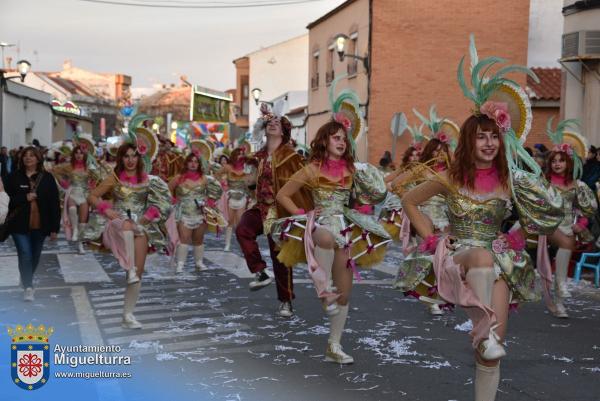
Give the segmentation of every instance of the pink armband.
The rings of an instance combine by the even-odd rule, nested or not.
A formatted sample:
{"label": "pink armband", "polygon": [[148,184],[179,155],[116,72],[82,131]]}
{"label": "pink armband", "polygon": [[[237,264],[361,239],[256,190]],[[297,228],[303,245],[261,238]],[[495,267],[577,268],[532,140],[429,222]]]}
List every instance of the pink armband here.
{"label": "pink armband", "polygon": [[213,199],[208,198],[206,202],[207,206],[212,207],[210,208],[215,208],[217,204],[215,200]]}
{"label": "pink armband", "polygon": [[152,222],[157,221],[160,217],[160,213],[159,209],[155,206],[150,206],[146,211],[143,216],[148,220]]}
{"label": "pink armband", "polygon": [[372,205],[365,204],[365,205],[356,206],[353,208],[359,212],[359,213],[363,214],[368,215],[372,214],[373,209]]}
{"label": "pink armband", "polygon": [[70,184],[69,181],[63,179],[59,181],[59,185],[64,189],[65,189],[69,188]]}
{"label": "pink armband", "polygon": [[422,253],[427,253],[425,252],[432,254],[435,252],[439,238],[438,236],[432,234],[428,236],[419,244],[418,251]]}
{"label": "pink armband", "polygon": [[582,229],[586,229],[588,227],[589,223],[589,221],[587,217],[581,216],[582,217],[578,218],[576,225],[580,226]]}
{"label": "pink armband", "polygon": [[104,200],[100,200],[96,205],[96,209],[100,215],[105,215],[106,210],[107,210],[112,208],[112,204],[108,201]]}
{"label": "pink armband", "polygon": [[297,209],[293,214],[296,215],[301,215],[306,214],[305,210],[302,208]]}
{"label": "pink armband", "polygon": [[515,251],[523,251],[526,246],[526,241],[522,234],[520,230],[514,230],[506,234],[506,240],[508,244],[509,248]]}

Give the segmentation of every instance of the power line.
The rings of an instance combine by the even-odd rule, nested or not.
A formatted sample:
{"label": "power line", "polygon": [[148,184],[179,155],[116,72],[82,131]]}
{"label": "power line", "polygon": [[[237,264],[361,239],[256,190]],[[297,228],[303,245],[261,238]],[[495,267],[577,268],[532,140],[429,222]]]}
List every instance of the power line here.
{"label": "power line", "polygon": [[185,1],[167,2],[172,4],[162,4],[158,1],[148,2],[132,2],[133,0],[126,1],[110,0],[81,0],[79,1],[94,3],[121,6],[127,6],[153,8],[167,8],[190,9],[218,9],[241,8],[266,7],[290,5],[308,3],[323,1],[324,0],[280,0],[260,1],[244,2],[246,4],[217,1],[206,2],[202,4],[194,2],[183,2]]}

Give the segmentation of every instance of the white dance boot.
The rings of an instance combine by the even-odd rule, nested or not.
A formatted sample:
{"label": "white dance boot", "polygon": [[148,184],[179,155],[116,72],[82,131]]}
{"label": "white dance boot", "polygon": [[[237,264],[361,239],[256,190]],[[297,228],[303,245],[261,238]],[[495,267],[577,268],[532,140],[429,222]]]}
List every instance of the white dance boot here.
{"label": "white dance boot", "polygon": [[134,235],[133,231],[123,231],[122,236],[124,243],[125,250],[128,256],[131,261],[131,266],[128,266],[126,277],[127,277],[127,284],[133,284],[140,281],[139,277],[138,277],[135,265],[135,244]]}
{"label": "white dance boot", "polygon": [[349,306],[347,305],[338,305],[339,312],[333,316],[329,316],[330,324],[330,335],[328,341],[328,346],[325,355],[325,362],[332,362],[342,364],[351,364],[355,361],[352,357],[344,352],[340,343],[344,327],[347,319]]}
{"label": "white dance boot", "polygon": [[138,300],[141,287],[141,283],[138,278],[138,280],[136,283],[127,285],[125,291],[124,299],[123,314],[122,327],[129,329],[142,329],[142,324],[137,320],[133,314],[133,311]]}
{"label": "white dance boot", "polygon": [[500,361],[495,367],[490,367],[482,365],[476,362],[476,367],[474,387],[475,391],[475,401],[495,401],[497,391],[500,379]]}
{"label": "white dance boot", "polygon": [[[314,247],[314,254],[315,258],[320,266],[326,271],[327,277],[328,287],[328,291],[332,292],[336,289],[331,286],[332,266],[333,265],[335,252],[334,249],[329,249],[318,247]],[[326,299],[322,297],[323,308],[328,316],[332,316],[339,313],[339,308],[337,302],[328,305]]]}
{"label": "white dance boot", "polygon": [[225,237],[225,244],[224,251],[225,251],[229,252],[231,247],[231,241],[233,232],[233,228],[232,227],[228,227],[226,228]]}
{"label": "white dance boot", "polygon": [[83,243],[81,240],[82,237],[87,225],[86,223],[79,223],[78,226],[78,232],[79,230],[78,236],[80,240],[78,241],[77,245],[78,253],[81,254],[85,254],[85,251]]}
{"label": "white dance boot", "polygon": [[69,207],[68,208],[68,216],[72,229],[72,236],[71,240],[74,241],[78,241],[79,236],[78,221],[78,214],[77,207],[75,206],[71,206]]}
{"label": "white dance boot", "polygon": [[567,286],[567,278],[568,268],[571,257],[572,252],[570,250],[559,248],[556,255],[555,260],[556,267],[555,276],[557,295],[562,298],[570,298],[571,296]]}
{"label": "white dance boot", "polygon": [[200,270],[206,269],[206,265],[203,263],[204,249],[204,245],[197,245],[199,246],[194,246],[194,257],[195,261],[196,271],[202,271]]}
{"label": "white dance boot", "polygon": [[176,253],[176,258],[177,262],[176,269],[176,273],[181,273],[183,270],[187,258],[189,247],[187,244],[180,244],[177,246]]}
{"label": "white dance boot", "polygon": [[[486,306],[491,307],[491,303],[493,287],[496,277],[493,268],[487,267],[471,267],[466,274],[466,280],[472,290],[481,302]],[[499,338],[495,332],[496,325],[490,329],[488,338],[482,341],[479,345],[479,352],[483,360],[495,360],[505,356],[506,352],[500,343]]]}

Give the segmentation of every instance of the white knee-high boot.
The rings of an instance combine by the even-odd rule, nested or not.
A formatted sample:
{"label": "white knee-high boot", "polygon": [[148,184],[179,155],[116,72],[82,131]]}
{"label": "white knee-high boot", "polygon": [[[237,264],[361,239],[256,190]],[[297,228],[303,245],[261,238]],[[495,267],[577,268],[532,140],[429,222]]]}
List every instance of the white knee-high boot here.
{"label": "white knee-high boot", "polygon": [[568,268],[572,253],[572,251],[564,248],[559,248],[556,255],[555,260],[556,267],[555,274],[555,278],[557,293],[559,297],[563,298],[567,298],[572,297],[567,287],[567,278]]}
{"label": "white knee-high boot", "polygon": [[328,348],[327,348],[325,361],[343,364],[350,364],[354,362],[353,358],[349,355],[343,352],[340,342],[347,318],[348,315],[349,305],[338,305],[339,312],[333,316],[329,316],[330,324],[330,333],[328,341]]}
{"label": "white knee-high boot", "polygon": [[79,240],[77,245],[78,247],[78,252],[79,254],[83,254],[85,253],[85,249],[84,249],[82,240],[83,234],[86,228],[87,224],[85,223],[80,223],[78,224],[78,228],[79,234],[78,232]]}
{"label": "white knee-high boot", "polygon": [[[493,286],[496,279],[496,275],[493,268],[489,267],[471,267],[466,274],[466,280],[470,288],[484,305],[491,307],[492,294],[493,290]],[[481,342],[479,349],[482,359],[487,360],[495,360],[507,355],[499,340],[499,339],[492,326],[488,338]]]}
{"label": "white knee-high boot", "polygon": [[[314,255],[320,267],[321,267],[326,271],[329,290],[333,291],[331,284],[332,272],[332,268],[334,260],[335,253],[334,249],[329,249],[323,248],[316,246],[314,249]],[[339,308],[337,303],[335,302],[327,306],[326,300],[323,298],[323,306],[327,315],[331,316],[339,313]]]}
{"label": "white knee-high boot", "polygon": [[72,229],[72,236],[71,240],[73,241],[77,241],[79,237],[78,218],[78,211],[76,206],[72,206],[68,207],[68,216]]}
{"label": "white knee-high boot", "polygon": [[138,300],[141,287],[141,281],[138,280],[136,283],[127,285],[125,290],[123,312],[123,316],[122,325],[124,328],[135,329],[141,329],[142,327],[141,323],[137,321],[134,315],[133,316],[133,311]]}
{"label": "white knee-high boot", "polygon": [[176,270],[177,273],[181,273],[183,270],[187,257],[189,249],[189,245],[187,244],[178,244],[176,251],[176,257],[177,261]]}
{"label": "white knee-high boot", "polygon": [[474,387],[475,391],[475,401],[495,401],[497,391],[500,379],[500,361],[495,367],[490,367],[482,365],[476,362],[476,367]]}
{"label": "white knee-high boot", "polygon": [[196,245],[198,246],[194,246],[194,255],[196,270],[199,271],[206,268],[206,266],[203,262],[204,249],[204,245]]}
{"label": "white knee-high boot", "polygon": [[127,272],[126,276],[127,278],[127,284],[134,284],[140,280],[137,274],[135,263],[135,239],[133,231],[123,231],[122,236],[126,252],[131,262],[131,265],[126,267]]}
{"label": "white knee-high boot", "polygon": [[226,228],[225,237],[225,246],[224,251],[230,251],[232,235],[233,233],[233,229],[232,227],[228,227]]}

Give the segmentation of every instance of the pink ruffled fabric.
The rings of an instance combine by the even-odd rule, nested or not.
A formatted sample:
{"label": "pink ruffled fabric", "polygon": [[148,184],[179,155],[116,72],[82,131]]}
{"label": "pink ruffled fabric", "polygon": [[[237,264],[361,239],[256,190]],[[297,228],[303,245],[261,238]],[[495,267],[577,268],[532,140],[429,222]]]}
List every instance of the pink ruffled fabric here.
{"label": "pink ruffled fabric", "polygon": [[418,250],[423,253],[428,253],[432,254],[436,251],[437,244],[440,238],[437,236],[432,234],[432,235],[427,236],[419,245]]}
{"label": "pink ruffled fabric", "polygon": [[85,165],[83,160],[76,160],[74,163],[74,168],[79,169],[85,169]]}
{"label": "pink ruffled fabric", "polygon": [[294,213],[294,215],[301,215],[306,214],[305,210],[302,208],[297,209]]}
{"label": "pink ruffled fabric", "polygon": [[106,225],[102,235],[103,243],[106,248],[110,249],[119,263],[125,270],[129,270],[134,265],[134,261],[129,258],[125,248],[125,242],[121,234],[123,225],[125,220],[119,218],[109,221]]}
{"label": "pink ruffled fabric", "polygon": [[564,175],[551,174],[551,183],[558,186],[565,187],[568,185],[567,182],[567,177]]}
{"label": "pink ruffled fabric", "polygon": [[150,206],[146,211],[144,214],[144,217],[151,222],[155,222],[159,220],[161,215],[159,209],[155,206]]}
{"label": "pink ruffled fabric", "polygon": [[474,185],[477,190],[481,192],[493,192],[496,188],[500,186],[500,181],[498,172],[496,166],[492,166],[492,167],[484,169],[476,169]]}
{"label": "pink ruffled fabric", "polygon": [[138,181],[137,175],[129,176],[124,172],[126,171],[122,171],[119,175],[119,179],[121,182],[128,183],[128,184],[135,185],[139,183],[144,182],[148,179],[148,177],[146,173],[142,173],[142,177],[141,181]]}
{"label": "pink ruffled fabric", "polygon": [[400,234],[399,234],[402,246],[402,250],[404,255],[405,256],[409,255],[414,249],[413,247],[409,247],[410,237],[410,221],[403,209],[401,213],[402,224],[401,222]]}
{"label": "pink ruffled fabric", "polygon": [[454,258],[450,256],[446,244],[446,238],[438,241],[433,260],[433,266],[437,282],[438,292],[442,298],[448,302],[462,306],[473,323],[473,329],[470,334],[472,337],[472,345],[474,349],[478,344],[489,336],[489,332],[491,327],[496,324],[496,317],[494,311],[490,308],[481,303],[477,297],[463,279],[464,271],[461,265],[454,262]]}
{"label": "pink ruffled fabric", "polygon": [[359,212],[359,213],[367,215],[371,215],[373,212],[373,206],[371,205],[359,205],[361,206],[356,206],[353,208]]}
{"label": "pink ruffled fabric", "polygon": [[178,234],[177,223],[175,217],[175,211],[172,211],[166,221],[166,227],[169,241],[167,245],[167,251],[170,256],[171,254],[170,263],[173,266],[175,262],[175,255],[176,257],[175,251],[177,247],[180,243],[179,232]]}
{"label": "pink ruffled fabric", "polygon": [[64,189],[68,189],[70,186],[70,182],[68,180],[62,179],[59,181],[59,185]]}
{"label": "pink ruffled fabric", "polygon": [[110,209],[112,208],[112,204],[108,201],[104,200],[100,200],[96,205],[95,207],[98,213],[102,215],[105,215],[106,210]]}
{"label": "pink ruffled fabric", "polygon": [[314,250],[315,246],[313,241],[312,234],[315,224],[315,211],[310,211],[307,215],[306,227],[304,234],[304,243],[309,275],[312,280],[319,298],[325,298],[329,304],[333,302],[341,295],[328,291],[329,284],[326,270],[319,265],[314,255]]}
{"label": "pink ruffled fabric", "polygon": [[589,222],[588,218],[582,216],[578,218],[577,221],[576,225],[578,225],[581,229],[585,229],[588,227],[589,223]]}
{"label": "pink ruffled fabric", "polygon": [[522,234],[520,230],[514,230],[506,234],[506,239],[508,243],[509,248],[515,251],[519,251],[519,252],[524,250],[526,245],[526,241]]}
{"label": "pink ruffled fabric", "polygon": [[73,228],[70,221],[68,214],[68,207],[71,190],[70,187],[66,192],[63,204],[62,221],[65,233],[66,238],[69,242],[70,241],[72,240]]}

